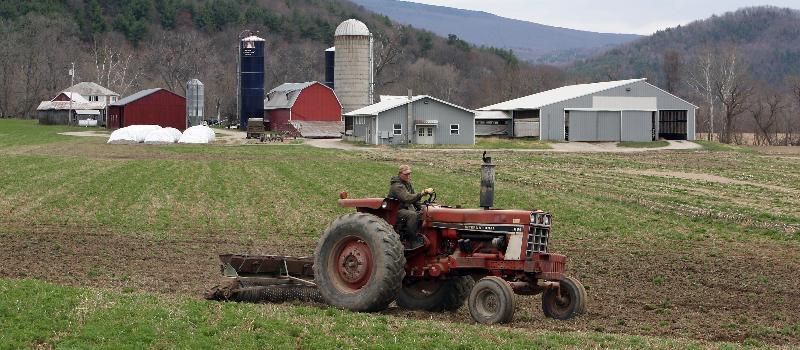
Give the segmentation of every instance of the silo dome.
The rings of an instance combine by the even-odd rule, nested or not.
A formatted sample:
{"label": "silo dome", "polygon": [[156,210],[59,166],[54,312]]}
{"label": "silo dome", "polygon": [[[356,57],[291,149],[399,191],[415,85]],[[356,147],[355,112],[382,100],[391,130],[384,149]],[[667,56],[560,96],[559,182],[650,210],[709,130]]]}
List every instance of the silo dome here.
{"label": "silo dome", "polygon": [[366,25],[362,22],[358,20],[354,19],[348,19],[340,24],[335,31],[335,36],[370,36],[370,33]]}

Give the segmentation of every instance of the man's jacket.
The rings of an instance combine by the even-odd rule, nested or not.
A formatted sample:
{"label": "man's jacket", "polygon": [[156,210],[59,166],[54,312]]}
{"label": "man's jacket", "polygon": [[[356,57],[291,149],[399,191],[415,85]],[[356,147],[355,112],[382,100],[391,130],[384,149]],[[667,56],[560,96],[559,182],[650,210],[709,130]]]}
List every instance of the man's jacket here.
{"label": "man's jacket", "polygon": [[404,209],[415,210],[417,205],[423,194],[414,192],[413,187],[411,183],[402,181],[399,176],[395,176],[390,181],[390,188],[388,198],[398,199],[401,202],[400,209]]}

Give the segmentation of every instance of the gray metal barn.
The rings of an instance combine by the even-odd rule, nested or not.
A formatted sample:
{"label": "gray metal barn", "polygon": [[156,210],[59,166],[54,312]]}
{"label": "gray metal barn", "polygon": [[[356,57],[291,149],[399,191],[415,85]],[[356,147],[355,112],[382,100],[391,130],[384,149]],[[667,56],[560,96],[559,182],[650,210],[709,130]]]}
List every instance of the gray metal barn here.
{"label": "gray metal barn", "polygon": [[554,89],[485,107],[478,109],[479,112],[501,111],[508,113],[511,117],[509,134],[515,137],[539,137],[543,140],[570,141],[647,141],[661,139],[695,140],[695,118],[696,106],[646,82],[646,78],[627,80],[574,85]]}
{"label": "gray metal barn", "polygon": [[[403,96],[381,96],[381,101],[345,114],[353,120],[352,138],[371,144],[403,145],[408,143],[415,144],[475,144],[475,117],[473,111],[427,95],[419,95],[411,98]],[[406,140],[407,134],[410,139]]]}

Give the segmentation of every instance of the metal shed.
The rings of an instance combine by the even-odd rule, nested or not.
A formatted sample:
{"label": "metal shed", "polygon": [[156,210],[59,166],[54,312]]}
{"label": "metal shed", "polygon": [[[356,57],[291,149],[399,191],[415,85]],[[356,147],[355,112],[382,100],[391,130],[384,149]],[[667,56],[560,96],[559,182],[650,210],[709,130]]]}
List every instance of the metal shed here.
{"label": "metal shed", "polygon": [[135,125],[159,125],[163,127],[172,127],[181,130],[187,129],[186,104],[186,99],[168,90],[160,88],[139,91],[108,106],[108,120],[107,127],[112,129]]}
{"label": "metal shed", "polygon": [[410,96],[381,96],[381,101],[366,107],[345,114],[345,116],[353,118],[353,138],[372,144],[403,145],[408,143],[417,144],[475,144],[475,115],[473,111],[457,105],[426,95]]}
{"label": "metal shed", "polygon": [[695,140],[695,118],[696,106],[649,83],[644,79],[625,80],[575,85],[558,88],[481,108],[477,111],[503,111],[510,114],[512,118],[511,132],[515,137],[526,136],[534,136],[530,126],[535,124],[539,128],[538,133],[541,140],[572,141],[645,141],[659,139],[674,139]]}

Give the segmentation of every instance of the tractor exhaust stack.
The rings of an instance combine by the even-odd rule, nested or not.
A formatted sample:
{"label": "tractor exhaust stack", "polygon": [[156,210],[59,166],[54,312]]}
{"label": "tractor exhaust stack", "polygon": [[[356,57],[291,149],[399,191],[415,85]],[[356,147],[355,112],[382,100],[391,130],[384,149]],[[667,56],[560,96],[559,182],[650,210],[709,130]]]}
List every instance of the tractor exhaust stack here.
{"label": "tractor exhaust stack", "polygon": [[486,151],[484,151],[482,156],[483,162],[481,166],[481,174],[480,201],[480,206],[486,210],[490,209],[493,205],[495,178],[495,165],[491,163],[491,157],[486,157]]}

